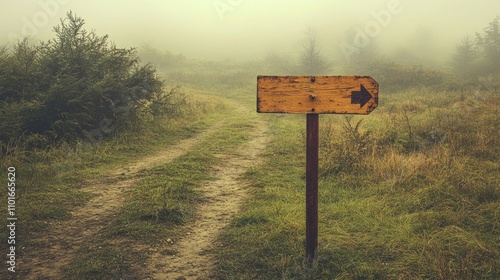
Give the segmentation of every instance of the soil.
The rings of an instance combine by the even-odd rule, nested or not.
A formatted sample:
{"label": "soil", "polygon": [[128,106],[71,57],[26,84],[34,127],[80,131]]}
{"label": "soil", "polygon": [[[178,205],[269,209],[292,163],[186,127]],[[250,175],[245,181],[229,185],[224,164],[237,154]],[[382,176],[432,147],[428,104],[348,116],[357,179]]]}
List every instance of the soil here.
{"label": "soil", "polygon": [[[196,219],[185,227],[185,236],[179,240],[170,240],[164,244],[165,248],[142,248],[146,245],[137,245],[137,251],[149,250],[152,254],[147,264],[147,274],[154,279],[208,279],[212,277],[215,264],[214,256],[206,252],[213,247],[218,236],[229,223],[249,194],[247,190],[247,185],[240,177],[248,169],[258,164],[260,160],[259,156],[269,142],[265,132],[267,126],[263,123],[258,123],[251,134],[252,138],[237,150],[218,155],[223,159],[219,165],[213,166],[213,175],[217,180],[207,181],[199,187],[206,199],[198,208]],[[91,200],[71,213],[72,219],[52,222],[50,232],[35,237],[31,243],[36,244],[36,248],[25,248],[25,253],[17,265],[21,269],[17,275],[18,279],[62,279],[61,272],[74,258],[79,249],[98,232],[110,223],[119,212],[126,199],[126,192],[132,188],[138,180],[140,171],[159,165],[170,162],[188,152],[191,148],[205,140],[210,135],[217,132],[224,123],[220,122],[194,137],[183,140],[174,145],[109,172],[103,177],[86,183],[82,190],[94,196]],[[167,249],[175,251],[175,255],[161,254]]]}
{"label": "soil", "polygon": [[177,253],[173,255],[165,255],[161,253],[162,249],[158,250],[152,255],[148,264],[148,271],[153,272],[153,279],[213,279],[215,263],[214,256],[206,251],[214,246],[224,246],[214,242],[223,229],[227,227],[234,216],[239,211],[242,204],[249,195],[248,184],[240,178],[244,172],[260,163],[260,155],[266,147],[268,141],[265,124],[259,123],[251,134],[253,138],[237,150],[227,154],[217,155],[223,159],[221,163],[213,167],[213,176],[218,179],[212,181],[208,181],[201,186],[206,202],[198,207],[197,219],[186,227],[184,236],[180,241],[173,240],[171,246]]}

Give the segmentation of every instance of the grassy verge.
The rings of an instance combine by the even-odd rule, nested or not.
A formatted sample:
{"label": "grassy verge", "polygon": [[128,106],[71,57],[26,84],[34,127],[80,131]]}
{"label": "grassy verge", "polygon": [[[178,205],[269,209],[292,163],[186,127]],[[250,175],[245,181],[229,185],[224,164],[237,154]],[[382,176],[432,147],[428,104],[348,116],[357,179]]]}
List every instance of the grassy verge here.
{"label": "grassy verge", "polygon": [[304,264],[305,212],[305,161],[305,116],[274,116],[271,127],[274,138],[266,164],[246,174],[253,183],[254,197],[219,240],[226,245],[215,250],[219,262],[218,271],[220,279],[498,279],[500,272],[499,218],[500,214],[500,185],[498,100],[491,96],[463,96],[424,91],[386,96],[381,100],[381,106],[368,117],[345,118],[341,116],[322,116],[320,121],[321,133],[319,203],[319,254],[317,262],[312,268]]}

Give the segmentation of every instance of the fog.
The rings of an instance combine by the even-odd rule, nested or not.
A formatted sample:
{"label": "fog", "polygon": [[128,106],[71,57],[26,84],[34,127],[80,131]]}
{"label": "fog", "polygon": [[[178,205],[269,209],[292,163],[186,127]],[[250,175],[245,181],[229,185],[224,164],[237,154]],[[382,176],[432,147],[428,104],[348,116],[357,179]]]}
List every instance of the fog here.
{"label": "fog", "polygon": [[500,15],[500,0],[481,0],[477,1],[455,0],[432,1],[428,0],[361,0],[357,1],[337,0],[290,1],[280,0],[154,0],[143,1],[125,0],[78,1],[74,0],[3,1],[0,11],[0,43],[15,42],[16,38],[26,35],[45,41],[53,36],[52,29],[69,10],[86,20],[87,29],[95,29],[98,35],[108,34],[113,42],[120,47],[139,47],[146,44],[158,49],[192,58],[207,59],[258,59],[272,52],[293,56],[304,44],[305,37],[304,32],[308,27],[316,29],[318,41],[324,54],[336,61],[347,62],[352,48],[376,48],[377,54],[386,56],[403,55],[409,52],[417,53],[419,57],[426,58],[424,62],[438,65],[447,60],[449,54],[466,34],[472,35],[483,30],[495,17]]}

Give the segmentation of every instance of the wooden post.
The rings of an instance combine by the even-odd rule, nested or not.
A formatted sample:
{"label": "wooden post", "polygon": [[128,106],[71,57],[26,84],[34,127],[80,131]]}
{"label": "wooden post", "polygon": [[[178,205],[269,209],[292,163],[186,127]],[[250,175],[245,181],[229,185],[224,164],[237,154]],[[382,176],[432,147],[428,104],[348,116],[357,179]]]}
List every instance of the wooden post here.
{"label": "wooden post", "polygon": [[318,172],[319,138],[319,114],[307,114],[307,119],[306,168],[306,256],[309,263],[312,263],[316,257],[318,244]]}
{"label": "wooden post", "polygon": [[379,85],[374,79],[368,76],[257,76],[257,113],[292,113],[307,114],[306,174],[306,257],[310,265],[317,258],[318,239],[318,174],[319,122],[319,114],[359,114],[366,115],[373,111],[378,105],[378,95]]}

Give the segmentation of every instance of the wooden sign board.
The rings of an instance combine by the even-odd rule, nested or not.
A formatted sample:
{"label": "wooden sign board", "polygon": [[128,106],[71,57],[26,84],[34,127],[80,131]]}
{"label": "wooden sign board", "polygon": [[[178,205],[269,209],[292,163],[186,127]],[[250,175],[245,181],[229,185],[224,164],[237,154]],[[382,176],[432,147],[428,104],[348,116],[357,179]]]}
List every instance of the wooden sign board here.
{"label": "wooden sign board", "polygon": [[262,113],[295,113],[318,114],[368,114],[374,110],[378,105],[378,93],[379,85],[374,79],[368,76],[257,76],[257,112]]}

